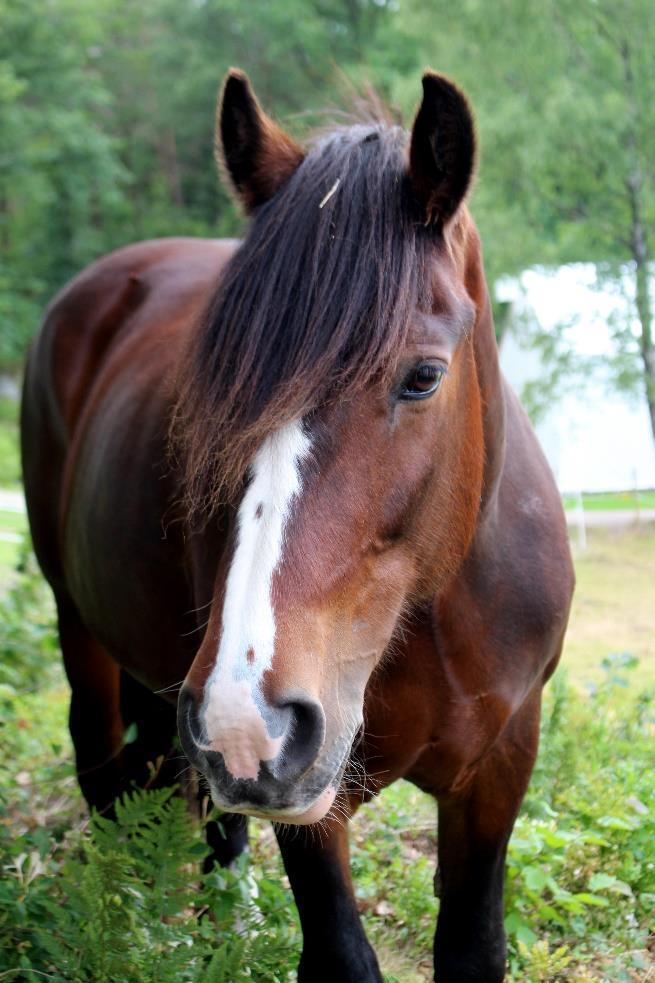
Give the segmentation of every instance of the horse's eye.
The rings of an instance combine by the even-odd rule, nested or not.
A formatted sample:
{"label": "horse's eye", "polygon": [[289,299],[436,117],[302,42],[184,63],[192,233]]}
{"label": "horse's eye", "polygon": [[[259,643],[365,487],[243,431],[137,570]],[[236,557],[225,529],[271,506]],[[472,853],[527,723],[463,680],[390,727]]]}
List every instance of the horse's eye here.
{"label": "horse's eye", "polygon": [[415,366],[404,379],[399,392],[398,398],[402,400],[414,400],[427,398],[437,392],[447,369],[440,363],[425,361]]}

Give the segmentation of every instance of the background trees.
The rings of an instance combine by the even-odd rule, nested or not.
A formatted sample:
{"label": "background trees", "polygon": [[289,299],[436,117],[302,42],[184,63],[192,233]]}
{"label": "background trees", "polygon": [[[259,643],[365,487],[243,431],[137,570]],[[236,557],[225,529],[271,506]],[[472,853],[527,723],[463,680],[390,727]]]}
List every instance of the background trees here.
{"label": "background trees", "polygon": [[299,134],[328,109],[349,104],[345,89],[370,83],[408,120],[419,96],[418,74],[428,64],[456,77],[473,98],[483,152],[473,207],[484,238],[489,279],[534,265],[592,259],[605,277],[630,282],[633,316],[614,326],[619,348],[613,375],[617,384],[646,391],[655,430],[655,361],[652,300],[648,285],[655,206],[655,25],[650,0],[480,0],[331,0],[152,0],[139,6],[127,0],[21,0],[0,0],[0,365],[18,365],[46,301],[67,278],[92,258],[122,243],[147,236],[178,234],[218,235],[239,233],[240,219],[216,178],[211,156],[212,126],[217,83],[231,63],[248,70],[265,102]]}

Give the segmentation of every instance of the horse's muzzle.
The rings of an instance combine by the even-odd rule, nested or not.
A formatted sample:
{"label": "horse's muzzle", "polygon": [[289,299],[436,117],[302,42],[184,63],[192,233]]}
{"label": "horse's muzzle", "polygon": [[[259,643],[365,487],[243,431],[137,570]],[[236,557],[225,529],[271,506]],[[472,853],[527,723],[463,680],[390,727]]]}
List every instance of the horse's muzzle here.
{"label": "horse's muzzle", "polygon": [[[321,819],[332,805],[343,770],[343,759],[331,768],[329,761],[319,767],[318,759],[325,740],[325,716],[320,703],[312,698],[295,695],[293,699],[280,701],[275,707],[266,706],[266,720],[280,736],[277,740],[278,752],[271,760],[260,760],[251,777],[236,777],[227,766],[226,755],[208,745],[200,720],[198,701],[189,687],[185,685],[180,691],[178,703],[178,728],[183,749],[192,764],[207,779],[215,805],[224,810],[256,815],[284,822],[309,823]],[[252,755],[252,740],[247,732],[241,736]]]}

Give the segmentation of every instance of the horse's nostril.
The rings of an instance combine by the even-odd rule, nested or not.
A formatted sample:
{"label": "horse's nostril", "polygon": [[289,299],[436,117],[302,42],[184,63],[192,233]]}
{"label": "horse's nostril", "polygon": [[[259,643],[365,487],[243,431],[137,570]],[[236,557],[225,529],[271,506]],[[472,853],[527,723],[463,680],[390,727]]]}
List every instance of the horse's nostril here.
{"label": "horse's nostril", "polygon": [[303,697],[278,702],[278,709],[289,716],[285,732],[285,739],[280,755],[269,767],[272,774],[277,780],[292,781],[302,776],[313,764],[325,740],[325,715],[320,703],[309,697]]}
{"label": "horse's nostril", "polygon": [[[189,687],[184,684],[178,697],[178,728],[183,749],[189,759],[204,773],[209,770],[220,785],[230,784],[243,777],[259,784],[261,794],[268,794],[273,787],[279,788],[294,783],[304,775],[315,762],[325,740],[325,716],[320,702],[302,693],[285,694],[273,704],[265,703],[256,722],[264,728],[265,742],[261,743],[262,733],[258,730],[249,735],[246,728],[238,729],[230,719],[222,731],[220,726],[210,734],[206,734],[200,719],[201,710],[198,700]],[[247,757],[246,763],[252,766],[250,775],[240,774],[233,765],[234,761],[240,766]],[[273,741],[279,750],[273,757],[267,754]],[[257,788],[253,784],[248,791],[249,800],[257,795]]]}
{"label": "horse's nostril", "polygon": [[197,700],[189,687],[185,683],[179,692],[177,710],[178,732],[185,752],[189,757],[196,751],[199,741],[198,737],[199,733],[198,706]]}

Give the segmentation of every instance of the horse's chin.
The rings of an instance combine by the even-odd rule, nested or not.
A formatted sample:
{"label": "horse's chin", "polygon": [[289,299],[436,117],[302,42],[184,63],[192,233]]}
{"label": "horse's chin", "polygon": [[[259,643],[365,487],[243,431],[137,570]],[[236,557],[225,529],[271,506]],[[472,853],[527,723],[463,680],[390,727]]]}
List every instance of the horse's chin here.
{"label": "horse's chin", "polygon": [[335,800],[336,794],[336,790],[332,787],[327,787],[318,797],[311,806],[303,811],[296,814],[291,813],[280,817],[278,821],[294,825],[309,825],[320,821],[327,815]]}
{"label": "horse's chin", "polygon": [[[321,793],[310,806],[297,809],[272,810],[268,811],[254,808],[229,806],[229,811],[238,813],[269,821],[287,825],[310,825],[321,821],[328,813],[336,799],[336,789],[330,786]],[[225,805],[212,794],[215,804],[222,809],[226,809]]]}

